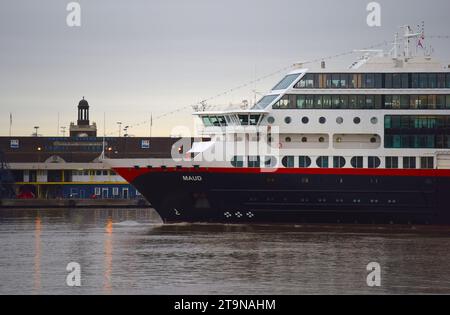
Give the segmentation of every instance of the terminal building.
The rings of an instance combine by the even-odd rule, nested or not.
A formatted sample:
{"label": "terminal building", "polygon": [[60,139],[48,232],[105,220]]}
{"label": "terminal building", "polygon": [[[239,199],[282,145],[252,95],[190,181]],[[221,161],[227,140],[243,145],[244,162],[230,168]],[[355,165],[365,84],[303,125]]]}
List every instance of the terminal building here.
{"label": "terminal building", "polygon": [[90,122],[89,113],[89,103],[83,98],[78,105],[78,116],[77,123],[70,124],[70,137],[0,137],[0,157],[1,161],[0,180],[0,187],[3,192],[2,198],[9,198],[12,193],[13,198],[24,199],[136,199],[142,198],[138,192],[122,178],[106,167],[100,160],[104,147],[107,155],[119,158],[123,157],[140,158],[169,158],[172,147],[179,138],[119,137],[97,137],[97,125]]}

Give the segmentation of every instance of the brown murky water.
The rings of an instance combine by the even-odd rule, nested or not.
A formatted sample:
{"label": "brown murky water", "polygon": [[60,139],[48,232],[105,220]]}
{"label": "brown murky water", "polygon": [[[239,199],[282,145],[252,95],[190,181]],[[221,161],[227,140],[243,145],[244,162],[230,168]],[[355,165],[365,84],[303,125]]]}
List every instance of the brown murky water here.
{"label": "brown murky water", "polygon": [[[0,294],[257,294],[328,294],[443,293],[450,294],[450,227],[368,226],[271,226],[186,224],[162,225],[153,210],[0,210]],[[373,260],[381,265],[381,287],[368,287],[366,283],[366,265]],[[66,265],[74,261],[81,265],[81,287],[66,286]]]}

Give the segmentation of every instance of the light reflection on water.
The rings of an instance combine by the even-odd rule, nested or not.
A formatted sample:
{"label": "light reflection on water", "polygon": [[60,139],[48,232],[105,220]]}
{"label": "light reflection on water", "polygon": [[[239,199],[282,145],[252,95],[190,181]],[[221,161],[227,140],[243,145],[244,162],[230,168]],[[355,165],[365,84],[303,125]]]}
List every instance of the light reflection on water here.
{"label": "light reflection on water", "polygon": [[[450,227],[368,226],[342,226],[293,225],[275,226],[184,224],[162,225],[154,211],[146,209],[100,210],[0,210],[0,293],[24,294],[140,294],[306,294],[326,293],[330,294],[357,293],[379,294],[386,293],[450,293],[450,275],[447,270],[450,263]],[[382,265],[382,287],[369,289],[366,284],[366,265],[373,260]],[[81,263],[82,285],[79,289],[67,287],[65,281],[67,275],[66,266],[71,261]]]}

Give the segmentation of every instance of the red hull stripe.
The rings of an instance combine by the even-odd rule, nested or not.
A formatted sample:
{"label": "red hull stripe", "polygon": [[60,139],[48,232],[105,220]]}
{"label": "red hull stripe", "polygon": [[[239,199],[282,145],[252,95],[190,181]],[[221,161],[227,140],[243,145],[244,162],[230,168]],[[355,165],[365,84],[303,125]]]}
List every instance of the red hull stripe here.
{"label": "red hull stripe", "polygon": [[168,168],[154,167],[152,168],[114,168],[114,171],[120,175],[130,183],[134,181],[139,176],[150,173],[176,172],[183,173],[189,172],[192,173],[216,173],[239,174],[256,174],[260,173],[267,174],[318,174],[325,175],[348,175],[379,176],[409,176],[432,177],[450,177],[450,169],[372,169],[334,168],[288,168],[270,169],[248,168],[219,168],[215,167],[185,168],[166,167]]}

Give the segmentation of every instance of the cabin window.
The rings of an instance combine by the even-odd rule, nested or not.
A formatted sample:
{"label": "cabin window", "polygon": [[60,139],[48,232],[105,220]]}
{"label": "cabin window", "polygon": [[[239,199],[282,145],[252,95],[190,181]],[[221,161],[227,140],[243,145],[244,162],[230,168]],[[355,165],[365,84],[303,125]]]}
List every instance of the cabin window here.
{"label": "cabin window", "polygon": [[328,168],[329,166],[329,157],[327,156],[321,156],[316,159],[316,163],[319,168]]}
{"label": "cabin window", "polygon": [[406,169],[415,169],[416,167],[416,157],[403,157],[403,168]]}
{"label": "cabin window", "polygon": [[246,126],[249,124],[249,115],[238,115],[239,120],[241,125]]}
{"label": "cabin window", "polygon": [[344,167],[346,162],[344,157],[340,156],[334,156],[333,159],[333,167],[336,168],[342,168]]}
{"label": "cabin window", "polygon": [[387,156],[389,157],[385,157],[385,168],[388,169],[397,169],[398,167],[398,157],[392,157]]}
{"label": "cabin window", "polygon": [[422,157],[420,158],[421,168],[424,169],[433,169],[434,167],[434,158],[432,157]]}
{"label": "cabin window", "polygon": [[287,156],[283,157],[282,161],[282,165],[287,168],[293,168],[294,166],[294,156]]}
{"label": "cabin window", "polygon": [[259,168],[260,166],[260,157],[258,156],[249,156],[248,159],[248,167]]}
{"label": "cabin window", "polygon": [[311,163],[311,161],[310,157],[306,156],[299,156],[299,167],[302,168],[306,168],[310,167]]}
{"label": "cabin window", "polygon": [[375,156],[369,156],[368,159],[368,168],[378,168],[380,166],[381,162],[380,158],[379,158]]}
{"label": "cabin window", "polygon": [[267,95],[258,101],[258,103],[253,108],[264,109],[272,103],[279,95]]}
{"label": "cabin window", "polygon": [[231,161],[231,165],[234,167],[243,167],[244,165],[243,166],[244,162],[243,164],[244,159],[243,156],[234,156]]}
{"label": "cabin window", "polygon": [[298,78],[299,74],[291,74],[286,76],[271,90],[279,90],[288,88],[294,81]]}
{"label": "cabin window", "polygon": [[212,126],[211,122],[208,116],[203,116],[202,119],[204,126],[207,127]]}
{"label": "cabin window", "polygon": [[363,157],[361,156],[354,156],[356,157],[352,157],[350,163],[351,161],[351,166],[354,168],[363,168]]}
{"label": "cabin window", "polygon": [[249,118],[249,124],[252,125],[257,125],[260,119],[260,115],[250,115]]}

